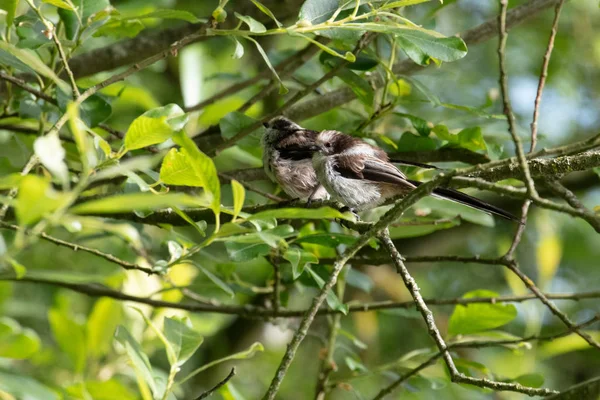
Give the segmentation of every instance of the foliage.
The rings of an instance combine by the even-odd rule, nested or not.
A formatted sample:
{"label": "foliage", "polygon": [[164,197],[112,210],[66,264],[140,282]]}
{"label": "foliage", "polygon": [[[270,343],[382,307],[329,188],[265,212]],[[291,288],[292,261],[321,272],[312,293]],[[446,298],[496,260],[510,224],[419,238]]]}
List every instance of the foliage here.
{"label": "foliage", "polygon": [[[597,6],[570,3],[562,20],[590,31],[557,38],[549,87],[551,104],[559,94],[572,105],[552,114],[542,106],[539,140],[544,147],[569,146],[549,153],[567,172],[584,171],[575,197],[564,196],[568,204],[547,200],[552,190],[541,191],[558,172],[534,159],[541,201],[523,189],[521,166],[509,159],[514,145],[506,131],[506,110],[491,83],[497,80],[495,45],[470,46],[494,37],[485,27],[462,36],[447,33],[478,25],[482,14],[495,20],[495,7],[477,4],[479,15],[455,1],[401,0],[208,1],[0,0],[0,206],[0,399],[195,399],[216,389],[213,399],[261,398],[268,389],[277,365],[295,357],[291,369],[274,375],[281,398],[313,398],[316,389],[330,398],[372,398],[396,380],[404,398],[492,398],[493,385],[454,385],[433,342],[427,336],[434,320],[460,374],[510,386],[510,390],[564,389],[597,375],[599,365],[590,341],[600,340],[600,335],[590,324],[580,337],[558,319],[544,318],[546,307],[528,292],[529,281],[508,270],[516,264],[546,292],[573,292],[558,298],[592,299],[558,306],[578,324],[597,313],[597,288],[598,218],[590,209],[597,205],[597,140],[581,143],[599,121],[591,105],[576,102],[599,85],[597,43],[600,30]],[[338,129],[383,147],[395,159],[438,163],[451,176],[505,181],[491,189],[562,213],[534,210],[515,258],[506,252],[518,226],[459,205],[425,197],[409,209],[384,207],[361,214],[362,224],[334,203],[306,205],[279,199],[283,195],[262,173],[261,121],[284,112],[309,129]],[[519,29],[523,39],[509,43],[509,72],[525,86],[535,82],[552,21],[547,14]],[[425,303],[434,308],[433,319],[424,318],[411,300],[370,222],[382,224],[391,215],[385,226],[423,292]],[[403,165],[402,169],[410,178],[478,187],[488,182],[443,181],[438,171]],[[528,97],[516,92],[513,97],[524,137],[530,113]],[[597,380],[591,380],[552,398],[573,398],[584,391],[597,392]],[[287,331],[301,335],[305,321],[311,334],[296,353]],[[520,202],[505,200],[502,205],[516,212]],[[329,317],[310,318],[311,305]],[[327,73],[338,78],[310,87]],[[581,164],[557,157],[585,157]],[[588,56],[586,66],[568,61]],[[426,74],[409,76],[426,66]],[[427,268],[412,268],[425,260]]]}

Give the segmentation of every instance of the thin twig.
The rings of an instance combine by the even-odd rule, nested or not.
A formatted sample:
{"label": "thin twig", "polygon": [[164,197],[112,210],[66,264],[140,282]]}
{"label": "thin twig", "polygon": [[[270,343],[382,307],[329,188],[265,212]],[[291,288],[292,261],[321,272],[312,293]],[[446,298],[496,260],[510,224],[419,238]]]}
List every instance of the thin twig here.
{"label": "thin twig", "polygon": [[236,372],[235,371],[235,367],[233,367],[230,372],[228,376],[226,377],[211,389],[203,393],[198,397],[197,396],[196,400],[200,400],[204,399],[208,397],[218,390],[223,386],[231,379],[235,376]]}
{"label": "thin twig", "polygon": [[549,178],[545,180],[546,186],[555,193],[565,199],[568,204],[576,210],[578,210],[583,214],[582,218],[586,220],[597,232],[600,232],[600,217],[583,205],[583,203],[579,200],[575,194],[564,186],[556,179]]}
{"label": "thin twig", "polygon": [[556,5],[554,18],[546,51],[544,55],[541,74],[540,75],[534,106],[533,119],[531,125],[531,139],[530,152],[533,152],[536,146],[537,140],[537,123],[539,115],[539,110],[542,94],[548,74],[548,68],[554,45],[555,37],[556,37],[561,10],[564,4],[564,0],[560,0],[560,2]]}
{"label": "thin twig", "polygon": [[[530,336],[525,338],[510,340],[488,341],[467,341],[448,344],[448,349],[463,348],[478,348],[485,347],[502,346],[534,341],[550,341],[573,334],[571,330],[567,330],[557,334],[542,336]],[[435,361],[441,357],[442,353],[437,352],[423,363],[401,376],[389,385],[380,391],[372,400],[381,400],[391,393],[400,385],[414,375],[431,365]],[[577,325],[577,329],[582,329],[600,320],[600,316],[597,315],[586,321]]]}
{"label": "thin twig", "polygon": [[[245,182],[240,182],[247,190],[251,191],[260,195],[266,198],[275,202],[282,202],[286,200],[280,197],[269,193],[257,188],[253,185],[249,183]],[[219,176],[228,180],[232,180],[236,178],[226,173],[218,172]]]}
{"label": "thin twig", "polygon": [[484,378],[474,378],[466,375],[458,371],[450,354],[449,349],[437,327],[432,313],[427,306],[420,293],[420,290],[404,264],[401,257],[389,236],[387,229],[379,235],[380,240],[393,260],[398,272],[402,278],[426,324],[429,333],[438,348],[447,367],[452,381],[458,383],[465,383],[480,387],[489,388],[498,391],[511,391],[523,393],[530,395],[539,395],[543,396],[556,393],[556,391],[523,386],[517,383],[498,382]]}
{"label": "thin twig", "polygon": [[11,83],[32,94],[37,97],[42,99],[52,104],[57,105],[57,101],[49,95],[39,90],[34,88],[29,85],[23,80],[19,78],[10,75],[3,71],[0,71],[0,79],[4,80]]}
{"label": "thin twig", "polygon": [[[158,274],[150,268],[143,267],[123,260],[111,254],[103,252],[102,251],[66,241],[41,232],[40,237],[57,245],[69,248],[75,251],[80,251],[92,254],[99,257],[103,258],[108,261],[116,264],[126,270],[138,270],[149,274]],[[0,222],[0,228],[11,229],[9,230],[18,231],[21,229],[19,226],[10,224],[4,222]]]}
{"label": "thin twig", "polygon": [[[309,309],[295,310],[282,310],[275,316],[272,309],[247,305],[240,306],[234,305],[207,303],[204,298],[196,300],[192,303],[179,303],[153,299],[149,297],[140,297],[127,294],[100,284],[91,283],[87,284],[72,283],[43,278],[25,277],[18,279],[12,276],[0,276],[0,281],[14,281],[18,283],[46,284],[67,289],[92,297],[104,297],[133,302],[159,308],[179,309],[197,313],[211,313],[231,315],[236,315],[243,318],[253,318],[266,319],[275,317],[280,318],[296,318],[303,317]],[[538,299],[534,294],[519,296],[507,296],[472,298],[433,299],[425,299],[426,303],[432,306],[443,306],[477,304],[519,303]],[[398,302],[384,301],[371,303],[355,304],[348,303],[348,313],[365,312],[393,309],[412,309],[415,305],[413,301],[405,302]],[[600,298],[600,291],[595,292],[544,294],[547,299],[578,301],[588,299],[595,299]],[[341,314],[341,311],[323,308],[318,310],[317,316]]]}

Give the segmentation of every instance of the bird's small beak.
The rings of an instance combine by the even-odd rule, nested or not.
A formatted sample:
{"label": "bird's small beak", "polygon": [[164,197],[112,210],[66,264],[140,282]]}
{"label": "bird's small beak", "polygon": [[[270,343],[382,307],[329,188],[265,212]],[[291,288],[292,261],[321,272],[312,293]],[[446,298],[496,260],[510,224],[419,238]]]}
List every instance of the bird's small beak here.
{"label": "bird's small beak", "polygon": [[270,127],[269,126],[267,122],[263,122],[262,125],[266,128]]}
{"label": "bird's small beak", "polygon": [[324,150],[325,150],[323,146],[315,144],[309,146],[309,150],[312,152],[324,152]]}

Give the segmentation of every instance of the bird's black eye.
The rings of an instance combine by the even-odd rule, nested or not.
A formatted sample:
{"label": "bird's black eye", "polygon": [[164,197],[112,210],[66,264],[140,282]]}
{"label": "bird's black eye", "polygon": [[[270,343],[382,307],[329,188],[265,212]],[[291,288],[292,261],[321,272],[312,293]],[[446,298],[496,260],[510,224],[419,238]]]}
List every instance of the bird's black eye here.
{"label": "bird's black eye", "polygon": [[263,122],[263,126],[266,128],[269,128],[269,124],[267,122]]}
{"label": "bird's black eye", "polygon": [[327,148],[331,148],[332,147],[332,143],[330,142],[328,142],[325,144]]}

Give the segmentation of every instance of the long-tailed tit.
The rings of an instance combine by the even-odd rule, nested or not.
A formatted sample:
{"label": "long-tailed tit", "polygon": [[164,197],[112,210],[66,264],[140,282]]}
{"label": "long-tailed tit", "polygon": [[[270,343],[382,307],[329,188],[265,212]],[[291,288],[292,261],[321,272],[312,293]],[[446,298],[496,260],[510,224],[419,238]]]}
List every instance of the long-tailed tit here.
{"label": "long-tailed tit", "polygon": [[[317,135],[313,149],[313,164],[318,180],[326,189],[333,199],[356,211],[370,209],[383,204],[388,200],[394,197],[407,194],[422,183],[418,181],[410,180],[390,162],[388,156],[384,151],[361,140],[336,131],[323,131]],[[445,188],[435,188],[432,195],[460,203],[485,212],[498,215],[510,220],[518,221],[517,217],[499,208],[456,190]]]}
{"label": "long-tailed tit", "polygon": [[[262,138],[263,154],[263,166],[269,178],[280,185],[284,192],[293,198],[304,200],[324,200],[329,198],[329,194],[318,181],[312,162],[312,157],[315,150],[315,141],[320,132],[303,128],[285,117],[277,117],[264,124],[266,132]],[[400,160],[394,160],[393,162],[425,168],[437,168],[426,164]]]}

